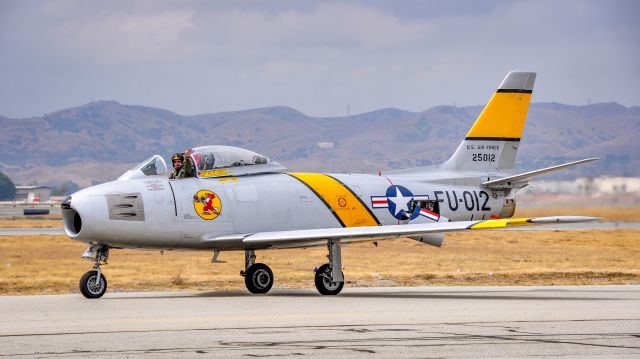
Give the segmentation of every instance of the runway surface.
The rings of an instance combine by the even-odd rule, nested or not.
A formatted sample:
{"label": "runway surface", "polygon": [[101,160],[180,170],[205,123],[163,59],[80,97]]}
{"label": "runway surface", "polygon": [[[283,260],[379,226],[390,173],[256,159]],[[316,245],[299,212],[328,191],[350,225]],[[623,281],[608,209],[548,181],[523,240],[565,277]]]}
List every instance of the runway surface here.
{"label": "runway surface", "polygon": [[621,357],[636,358],[640,356],[640,286],[586,286],[582,287],[447,287],[346,289],[337,297],[320,296],[313,290],[276,290],[263,297],[240,292],[108,293],[100,300],[86,300],[79,294],[42,296],[0,297],[0,357],[42,356],[47,357],[128,357],[137,356],[160,357],[200,357],[204,354],[219,357],[277,357],[281,356],[332,357],[487,357],[551,356],[556,357]]}
{"label": "runway surface", "polygon": [[21,203],[17,205],[4,205],[0,204],[0,218],[4,218],[24,215],[24,209],[35,208],[45,209],[49,209],[51,214],[61,214],[61,208],[59,203],[53,204],[41,204],[37,205]]}
{"label": "runway surface", "polygon": [[0,236],[6,236],[29,235],[61,235],[65,234],[64,229],[62,228],[0,228]]}

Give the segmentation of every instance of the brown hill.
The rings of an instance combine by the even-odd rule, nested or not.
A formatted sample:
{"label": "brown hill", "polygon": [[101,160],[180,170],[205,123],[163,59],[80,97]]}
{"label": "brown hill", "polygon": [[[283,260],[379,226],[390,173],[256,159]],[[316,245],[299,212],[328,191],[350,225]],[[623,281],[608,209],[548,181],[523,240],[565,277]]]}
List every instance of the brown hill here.
{"label": "brown hill", "polygon": [[[323,118],[311,117],[287,107],[274,107],[192,116],[182,116],[166,110],[139,106],[123,105],[113,101],[99,101],[33,118],[23,119],[10,119],[0,116],[0,146],[1,152],[0,169],[18,183],[36,182],[46,184],[71,180],[85,186],[93,182],[111,180],[133,164],[157,152],[167,157],[172,153],[190,146],[222,144],[248,148],[269,156],[293,170],[309,171],[364,172],[434,164],[444,161],[455,149],[482,108],[478,106],[468,107],[439,106],[417,113],[393,109],[385,109],[348,117]],[[560,174],[566,176],[607,174],[633,176],[640,176],[640,145],[636,139],[640,131],[640,108],[607,103],[584,106],[571,106],[554,103],[538,103],[531,106],[518,160],[520,169],[531,169],[586,157],[602,157],[602,161]],[[319,148],[317,142],[335,142],[334,150]]]}

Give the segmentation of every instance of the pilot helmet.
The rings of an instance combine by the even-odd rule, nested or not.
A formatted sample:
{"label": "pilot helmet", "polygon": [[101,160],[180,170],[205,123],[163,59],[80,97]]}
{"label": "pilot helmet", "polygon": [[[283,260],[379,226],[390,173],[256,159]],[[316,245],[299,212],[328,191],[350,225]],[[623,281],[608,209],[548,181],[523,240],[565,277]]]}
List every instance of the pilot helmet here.
{"label": "pilot helmet", "polygon": [[179,160],[179,161],[184,162],[184,158],[183,154],[179,153],[175,153],[172,157],[171,159],[172,163]]}

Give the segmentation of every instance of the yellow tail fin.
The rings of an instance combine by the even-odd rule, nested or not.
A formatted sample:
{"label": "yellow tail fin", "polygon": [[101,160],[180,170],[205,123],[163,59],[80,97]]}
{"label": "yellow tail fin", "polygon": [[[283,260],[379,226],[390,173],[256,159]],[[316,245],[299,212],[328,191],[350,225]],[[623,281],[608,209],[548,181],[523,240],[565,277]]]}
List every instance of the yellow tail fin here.
{"label": "yellow tail fin", "polygon": [[505,78],[494,95],[481,113],[452,157],[442,165],[443,168],[455,170],[467,170],[492,172],[513,169],[532,94],[536,73],[530,72],[512,71]]}
{"label": "yellow tail fin", "polygon": [[510,72],[479,116],[467,135],[466,139],[520,140],[522,134],[531,97],[536,74],[531,72]]}

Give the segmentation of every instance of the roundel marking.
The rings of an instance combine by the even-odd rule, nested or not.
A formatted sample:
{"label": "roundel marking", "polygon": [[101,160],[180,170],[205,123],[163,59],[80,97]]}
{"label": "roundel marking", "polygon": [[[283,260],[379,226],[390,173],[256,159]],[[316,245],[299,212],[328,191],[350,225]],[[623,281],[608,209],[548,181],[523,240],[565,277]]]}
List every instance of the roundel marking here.
{"label": "roundel marking", "polygon": [[221,201],[219,197],[212,191],[208,190],[199,190],[193,197],[193,202],[195,211],[201,218],[206,220],[210,220],[214,219],[220,215],[222,207]]}
{"label": "roundel marking", "polygon": [[414,195],[410,190],[405,187],[397,185],[392,185],[387,188],[386,195],[388,202],[388,209],[393,217],[399,220],[412,220],[418,217],[420,213],[420,208],[417,206],[410,206],[410,202],[412,201]]}

